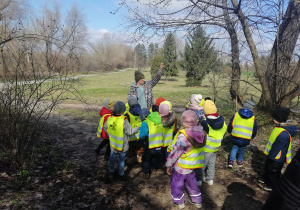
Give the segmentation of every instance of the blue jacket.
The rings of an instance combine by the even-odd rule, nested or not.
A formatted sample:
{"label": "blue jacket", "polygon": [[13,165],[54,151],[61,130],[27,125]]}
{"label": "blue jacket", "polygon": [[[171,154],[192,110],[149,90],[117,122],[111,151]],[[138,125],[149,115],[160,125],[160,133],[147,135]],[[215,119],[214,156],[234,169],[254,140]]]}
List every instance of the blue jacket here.
{"label": "blue jacket", "polygon": [[[141,111],[141,108],[139,104],[137,104],[133,105],[133,106],[129,108],[129,112],[133,115],[135,116],[139,116]],[[130,119],[128,113],[125,114],[125,115],[127,118],[130,123]]]}
{"label": "blue jacket", "polygon": [[[288,149],[290,141],[289,133],[292,137],[296,135],[297,130],[297,126],[295,125],[291,125],[289,126],[283,126],[282,129],[283,127],[286,131],[281,132],[274,142],[268,156],[268,158],[276,162],[281,162],[281,163],[286,161],[286,156]],[[279,159],[275,159],[275,158],[280,151],[281,151],[281,156]],[[278,127],[280,127],[279,125]]]}
{"label": "blue jacket", "polygon": [[[250,144],[250,141],[251,140],[238,137],[231,136],[232,143],[237,146],[242,147],[246,146]],[[239,110],[238,113],[242,118],[246,119],[250,118],[254,115],[252,111],[248,109],[243,109],[243,108]],[[257,131],[257,122],[255,118],[253,129],[253,131],[251,139],[255,138]],[[229,125],[228,123],[227,129],[228,133],[231,133],[233,128],[232,129],[232,124],[234,117],[234,115],[233,115],[230,120]]]}
{"label": "blue jacket", "polygon": [[224,123],[224,118],[222,116],[218,116],[220,117],[213,119],[209,117],[206,117],[206,120],[202,120],[201,124],[203,128],[204,131],[208,134],[209,134],[209,129],[208,125],[212,127],[214,129],[219,129],[223,127]]}

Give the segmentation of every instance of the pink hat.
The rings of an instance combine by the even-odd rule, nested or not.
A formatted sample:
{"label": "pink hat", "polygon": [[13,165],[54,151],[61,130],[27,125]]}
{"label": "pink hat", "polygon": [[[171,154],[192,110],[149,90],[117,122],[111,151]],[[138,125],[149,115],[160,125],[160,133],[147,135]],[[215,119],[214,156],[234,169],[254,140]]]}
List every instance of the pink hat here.
{"label": "pink hat", "polygon": [[181,124],[186,128],[192,127],[197,125],[197,123],[198,125],[197,116],[195,112],[191,110],[187,110],[182,113],[181,120]]}
{"label": "pink hat", "polygon": [[164,103],[161,103],[159,106],[159,115],[161,116],[165,116],[169,115],[169,108],[168,104]]}

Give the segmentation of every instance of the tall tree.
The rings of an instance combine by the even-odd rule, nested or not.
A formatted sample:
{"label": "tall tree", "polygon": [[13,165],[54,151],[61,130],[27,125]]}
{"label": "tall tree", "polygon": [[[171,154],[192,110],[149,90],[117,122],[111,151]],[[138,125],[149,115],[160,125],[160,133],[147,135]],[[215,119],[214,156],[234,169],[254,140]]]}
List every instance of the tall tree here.
{"label": "tall tree", "polygon": [[144,67],[145,67],[147,59],[147,55],[145,45],[141,43],[137,44],[137,45],[134,50],[134,61],[135,67],[137,67],[139,69],[143,68]]}
{"label": "tall tree", "polygon": [[166,77],[173,76],[177,76],[178,74],[177,60],[176,41],[175,37],[172,33],[168,33],[163,46],[163,52],[162,50],[163,56],[164,70],[165,68],[164,74]]}
{"label": "tall tree", "polygon": [[183,57],[182,66],[186,72],[186,86],[201,86],[203,80],[206,74],[210,72],[214,72],[220,66],[220,62],[218,58],[218,54],[215,50],[212,41],[206,34],[204,30],[201,26],[197,26],[194,30],[187,38],[185,49]]}
{"label": "tall tree", "polygon": [[158,49],[153,57],[150,61],[150,66],[151,70],[150,68],[151,77],[153,78],[156,74],[159,69],[158,67],[159,67],[162,62],[163,64],[163,60],[162,49]]}

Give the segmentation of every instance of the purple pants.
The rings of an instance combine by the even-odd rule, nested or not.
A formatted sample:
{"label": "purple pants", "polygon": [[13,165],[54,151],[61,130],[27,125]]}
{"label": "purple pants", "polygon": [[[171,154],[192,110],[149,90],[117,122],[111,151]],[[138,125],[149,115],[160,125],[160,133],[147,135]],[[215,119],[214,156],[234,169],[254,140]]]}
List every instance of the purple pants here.
{"label": "purple pants", "polygon": [[196,181],[195,172],[193,171],[192,173],[188,174],[181,174],[179,173],[175,170],[173,170],[172,176],[171,189],[171,193],[174,204],[175,203],[179,205],[184,203],[185,201],[184,190],[186,189],[193,203],[200,203],[202,202],[202,198],[201,193]]}

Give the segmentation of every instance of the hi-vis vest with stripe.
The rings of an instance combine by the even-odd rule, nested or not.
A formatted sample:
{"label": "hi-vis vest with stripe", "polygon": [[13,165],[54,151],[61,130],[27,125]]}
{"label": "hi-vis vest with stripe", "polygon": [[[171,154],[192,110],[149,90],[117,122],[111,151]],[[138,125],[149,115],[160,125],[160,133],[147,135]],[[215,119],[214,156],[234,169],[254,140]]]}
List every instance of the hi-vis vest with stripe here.
{"label": "hi-vis vest with stripe", "polygon": [[[188,152],[181,155],[181,156],[178,160],[178,164],[181,168],[188,169],[203,168],[204,164],[204,153],[205,155],[204,147],[200,148],[198,148],[192,147]],[[172,142],[169,146],[168,148],[168,152],[171,152],[177,140],[177,138],[180,133],[184,134],[185,137],[187,137],[187,135],[184,129],[180,130],[179,130],[175,136]]]}
{"label": "hi-vis vest with stripe", "polygon": [[156,148],[163,146],[163,137],[164,133],[163,126],[162,124],[156,125],[151,121],[146,118],[149,131],[149,135],[148,140],[149,138],[149,149]]}
{"label": "hi-vis vest with stripe", "polygon": [[205,147],[204,151],[208,153],[212,153],[218,151],[219,148],[221,144],[221,142],[227,129],[225,122],[222,128],[218,129],[214,129],[208,124],[207,124],[209,128],[209,133],[207,134],[207,138]]}
{"label": "hi-vis vest with stripe", "polygon": [[172,126],[168,127],[164,127],[163,145],[163,147],[168,147],[172,141],[173,139],[173,132],[175,128],[175,122]]}
{"label": "hi-vis vest with stripe", "polygon": [[231,134],[233,136],[241,138],[248,139],[250,140],[252,136],[254,123],[255,118],[253,115],[251,118],[245,119],[241,117],[238,113],[236,113],[233,120],[232,125],[232,129],[233,127]]}
{"label": "hi-vis vest with stripe", "polygon": [[[130,120],[130,124],[132,128],[141,127],[142,122],[141,121],[139,116],[136,116],[132,114],[129,111],[128,113]],[[139,139],[139,137],[140,131],[137,133],[129,136],[129,141],[135,141]]]}
{"label": "hi-vis vest with stripe", "polygon": [[119,151],[122,151],[123,147],[124,137],[124,121],[126,117],[124,116],[112,116],[108,118],[107,123],[108,129],[107,127],[107,132],[109,135],[110,141],[110,145],[115,149]]}
{"label": "hi-vis vest with stripe", "polygon": [[109,115],[112,115],[110,114],[107,114],[103,115],[100,119],[98,128],[97,133],[97,137],[101,137],[102,129],[103,131],[104,122],[104,118]]}
{"label": "hi-vis vest with stripe", "polygon": [[[271,150],[273,144],[278,136],[279,136],[281,132],[286,131],[284,128],[279,127],[275,127],[272,132],[269,139],[268,143],[264,152],[264,154],[269,155],[269,153]],[[292,139],[289,133],[288,131],[288,133],[290,137],[290,141],[288,149],[286,156],[286,162],[289,164],[291,161],[291,143]],[[280,159],[281,155],[281,151],[278,151],[280,152],[276,155],[275,159]]]}

